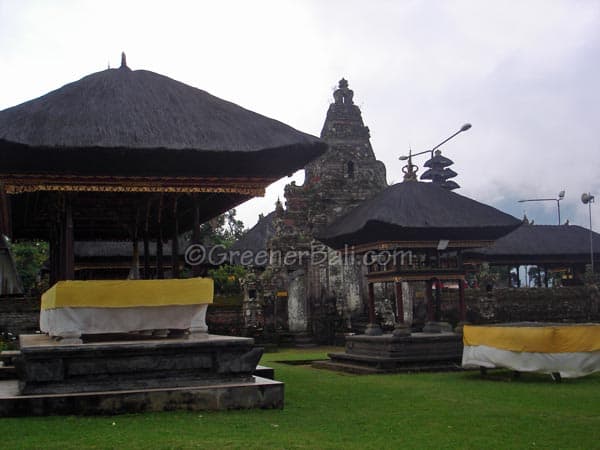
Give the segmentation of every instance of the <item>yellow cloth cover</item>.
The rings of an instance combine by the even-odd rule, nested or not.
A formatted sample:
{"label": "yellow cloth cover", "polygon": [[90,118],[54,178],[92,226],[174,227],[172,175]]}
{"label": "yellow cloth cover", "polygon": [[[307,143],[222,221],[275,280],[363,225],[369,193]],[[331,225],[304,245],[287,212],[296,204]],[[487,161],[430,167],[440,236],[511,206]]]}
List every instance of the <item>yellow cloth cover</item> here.
{"label": "yellow cloth cover", "polygon": [[213,280],[209,278],[192,278],[188,279],[134,280],[60,281],[42,295],[41,308],[43,310],[68,307],[73,308],[115,308],[150,307],[176,305],[210,304],[213,300]]}
{"label": "yellow cloth cover", "polygon": [[587,352],[600,351],[600,324],[584,324],[580,325],[552,325],[535,327],[517,326],[473,326],[465,325],[463,329],[463,342],[465,346],[477,346],[482,345],[517,352],[554,353]]}

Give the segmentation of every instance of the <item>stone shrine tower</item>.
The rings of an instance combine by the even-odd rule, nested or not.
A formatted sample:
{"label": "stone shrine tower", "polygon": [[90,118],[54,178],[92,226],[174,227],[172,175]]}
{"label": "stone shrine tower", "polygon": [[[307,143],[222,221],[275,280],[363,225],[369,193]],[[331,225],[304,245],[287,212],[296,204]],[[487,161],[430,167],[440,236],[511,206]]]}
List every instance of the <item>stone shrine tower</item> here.
{"label": "stone shrine tower", "polygon": [[305,166],[305,180],[302,186],[292,183],[285,188],[286,209],[278,205],[275,221],[275,234],[268,244],[269,250],[276,255],[292,254],[305,255],[293,261],[275,261],[268,272],[278,279],[279,284],[287,287],[287,298],[288,326],[290,332],[313,334],[318,341],[326,342],[336,329],[349,329],[353,317],[363,314],[365,293],[363,286],[362,269],[345,263],[331,250],[313,239],[322,228],[387,187],[385,165],[376,159],[370,141],[369,129],[364,125],[359,107],[353,103],[353,91],[348,88],[348,82],[343,78],[333,94],[334,102],[330,104],[320,138],[329,144],[329,148],[322,156]]}

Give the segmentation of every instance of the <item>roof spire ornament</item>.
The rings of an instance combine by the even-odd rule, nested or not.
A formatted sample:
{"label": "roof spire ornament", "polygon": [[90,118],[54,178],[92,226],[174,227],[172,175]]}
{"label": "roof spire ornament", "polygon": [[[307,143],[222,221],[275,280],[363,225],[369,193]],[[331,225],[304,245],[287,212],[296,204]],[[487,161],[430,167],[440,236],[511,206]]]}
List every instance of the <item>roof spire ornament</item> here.
{"label": "roof spire ornament", "polygon": [[407,165],[405,165],[402,169],[403,174],[404,172],[404,180],[405,182],[410,181],[417,181],[417,177],[418,167],[412,163],[412,149],[409,148],[409,153]]}
{"label": "roof spire ornament", "polygon": [[453,161],[443,156],[440,149],[434,151],[434,154],[431,159],[424,163],[424,166],[430,168],[421,175],[421,180],[431,180],[432,183],[449,190],[453,190],[460,187],[457,183],[449,179],[457,176],[457,173],[447,167],[453,164]]}
{"label": "roof spire ornament", "polygon": [[335,103],[338,104],[353,105],[353,91],[348,88],[348,81],[343,78],[339,82],[339,88],[334,91],[333,95]]}
{"label": "roof spire ornament", "polygon": [[121,57],[121,63],[120,68],[128,68],[127,65],[126,60],[126,56],[125,52],[122,52]]}

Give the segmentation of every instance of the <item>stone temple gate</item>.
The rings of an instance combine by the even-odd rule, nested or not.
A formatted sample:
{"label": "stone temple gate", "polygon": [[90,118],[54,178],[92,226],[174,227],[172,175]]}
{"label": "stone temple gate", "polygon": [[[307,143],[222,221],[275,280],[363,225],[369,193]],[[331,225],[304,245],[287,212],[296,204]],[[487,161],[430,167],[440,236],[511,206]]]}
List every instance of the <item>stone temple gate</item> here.
{"label": "stone temple gate", "polygon": [[[297,335],[311,334],[319,342],[331,342],[336,329],[349,329],[354,326],[353,321],[365,319],[365,299],[367,295],[363,269],[338,258],[336,253],[313,239],[322,228],[387,187],[385,165],[376,159],[370,141],[369,129],[364,125],[360,109],[353,101],[353,92],[343,78],[333,94],[334,101],[330,104],[320,137],[329,145],[329,149],[320,157],[306,165],[304,185],[299,186],[293,182],[285,187],[285,210],[279,201],[275,212],[263,218],[255,228],[262,246],[271,256],[270,263],[259,269],[246,290],[247,300],[258,299],[265,307],[266,326],[271,319],[271,325]],[[234,249],[241,250],[257,246],[251,231],[249,237],[236,243]]]}

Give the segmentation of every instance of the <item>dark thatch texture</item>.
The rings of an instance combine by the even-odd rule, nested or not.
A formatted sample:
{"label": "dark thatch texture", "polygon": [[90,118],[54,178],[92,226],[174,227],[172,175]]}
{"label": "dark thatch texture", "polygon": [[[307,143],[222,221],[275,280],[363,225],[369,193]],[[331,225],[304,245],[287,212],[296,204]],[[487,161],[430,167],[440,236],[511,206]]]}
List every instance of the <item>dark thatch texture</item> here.
{"label": "dark thatch texture", "polygon": [[[490,262],[532,264],[543,263],[590,263],[590,234],[589,229],[573,225],[529,225],[525,224],[509,234],[499,239],[490,247],[475,249],[465,252],[464,257],[471,259],[476,259]],[[600,234],[592,233],[592,237],[595,259],[600,258]]]}
{"label": "dark thatch texture", "polygon": [[268,245],[268,241],[275,235],[275,229],[274,220],[277,213],[274,211],[259,220],[256,225],[252,228],[240,239],[233,244],[229,250],[231,255],[231,264],[241,264],[242,261],[241,256],[245,253],[253,256],[247,258],[251,258],[254,264],[262,259],[254,257],[261,252],[266,252]]}
{"label": "dark thatch texture", "polygon": [[367,201],[336,221],[321,233],[318,239],[334,248],[342,248],[346,245],[361,245],[383,241],[421,241],[456,240],[485,241],[494,240],[510,232],[520,225],[521,221],[494,208],[455,193],[431,183],[413,182],[404,182],[389,187],[373,198]]}
{"label": "dark thatch texture", "polygon": [[0,112],[0,154],[2,158],[0,173],[44,173],[98,175],[266,176],[277,177],[291,173],[325,151],[326,145],[317,138],[298,131],[280,122],[268,118],[169,78],[149,71],[140,70],[132,71],[124,66],[92,74],[38,98]]}

